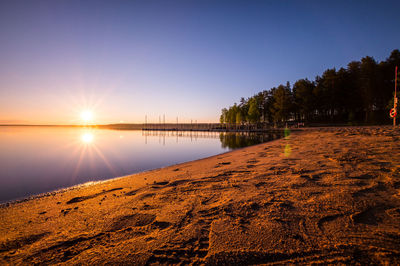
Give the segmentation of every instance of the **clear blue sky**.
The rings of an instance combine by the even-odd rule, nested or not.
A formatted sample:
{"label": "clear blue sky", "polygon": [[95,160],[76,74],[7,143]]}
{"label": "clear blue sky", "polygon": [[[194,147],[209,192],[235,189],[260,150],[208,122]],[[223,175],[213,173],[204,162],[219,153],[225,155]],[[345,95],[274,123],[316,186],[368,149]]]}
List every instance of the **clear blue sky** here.
{"label": "clear blue sky", "polygon": [[292,83],[301,78],[313,79],[327,68],[344,67],[352,60],[358,60],[367,55],[374,57],[377,61],[385,60],[393,49],[400,49],[400,1],[205,1],[170,1],[166,0],[154,1],[57,1],[29,1],[1,0],[0,5],[0,123],[80,123],[79,113],[86,109],[93,110],[96,123],[125,122],[143,122],[146,113],[150,121],[158,121],[159,115],[165,114],[168,121],[175,121],[177,115],[182,122],[192,119],[201,122],[218,121],[221,108],[231,105],[242,97],[246,97],[288,81]]}

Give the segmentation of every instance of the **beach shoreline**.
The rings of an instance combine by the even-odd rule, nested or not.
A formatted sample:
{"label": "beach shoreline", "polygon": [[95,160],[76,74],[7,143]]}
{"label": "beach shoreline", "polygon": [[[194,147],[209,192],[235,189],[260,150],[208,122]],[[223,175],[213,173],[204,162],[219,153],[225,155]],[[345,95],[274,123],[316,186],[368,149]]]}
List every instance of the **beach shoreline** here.
{"label": "beach shoreline", "polygon": [[[194,163],[198,161],[209,159],[213,158],[213,157],[221,155],[245,148],[244,146],[243,148],[238,148],[214,155],[189,161],[181,162],[152,169],[142,171],[134,173],[109,178],[102,180],[89,181],[82,183],[66,187],[59,188],[51,191],[41,193],[15,199],[4,202],[0,202],[0,208],[10,207],[12,205],[32,200],[53,196],[60,193],[64,193],[68,191],[73,190],[79,189],[82,187],[92,186],[97,185],[103,183],[111,182],[117,179],[132,177],[139,174],[143,174],[154,171],[158,171],[162,170],[166,168],[175,167],[188,163]],[[279,139],[271,140],[266,142],[269,142],[279,140]]]}
{"label": "beach shoreline", "polygon": [[[121,178],[130,177],[134,175],[148,172],[157,170],[161,170],[168,167],[172,167],[180,165],[185,163],[194,162],[201,160],[210,158],[233,151],[238,150],[243,148],[231,148],[227,151],[213,155],[211,155],[193,160],[190,160],[167,165],[149,169],[123,175],[119,176],[111,177],[105,179],[97,180],[90,180],[83,183],[79,183],[74,185],[62,187],[52,190],[36,194],[33,194],[9,200],[0,202],[0,208],[8,207],[14,204],[36,199],[39,198],[46,197],[72,190],[78,189],[82,187],[90,186],[110,181]],[[283,136],[284,128],[280,128],[272,131],[266,131],[261,134],[279,134]],[[115,130],[115,129],[99,127],[98,129],[107,130]],[[234,134],[239,132],[219,132],[215,131],[214,133],[232,133]],[[296,128],[289,131],[293,132],[300,130]],[[264,142],[270,142],[280,138],[280,137],[272,140],[268,140]],[[23,126],[38,126],[36,125],[20,125]],[[40,125],[40,127],[46,127],[49,125]],[[63,127],[63,125],[57,126],[54,127]],[[246,133],[256,133],[254,132],[243,132]],[[142,131],[136,129],[133,131]],[[188,130],[184,132],[189,132]]]}
{"label": "beach shoreline", "polygon": [[62,263],[74,264],[113,263],[144,264],[173,263],[204,263],[208,264],[233,263],[395,263],[400,263],[400,203],[400,159],[399,130],[386,127],[373,127],[312,128],[296,131],[288,137],[200,159],[148,171],[48,193],[25,200],[0,205],[0,260],[1,264]]}

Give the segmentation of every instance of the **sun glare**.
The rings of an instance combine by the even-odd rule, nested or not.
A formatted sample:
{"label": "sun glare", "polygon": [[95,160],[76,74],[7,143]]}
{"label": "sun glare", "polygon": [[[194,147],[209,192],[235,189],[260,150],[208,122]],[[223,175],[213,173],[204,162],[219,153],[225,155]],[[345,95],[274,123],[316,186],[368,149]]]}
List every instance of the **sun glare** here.
{"label": "sun glare", "polygon": [[94,137],[92,133],[84,133],[81,137],[82,142],[88,144],[93,142]]}
{"label": "sun glare", "polygon": [[81,114],[81,119],[85,122],[87,123],[88,122],[92,121],[93,117],[93,113],[91,111],[85,110],[87,111],[83,111]]}

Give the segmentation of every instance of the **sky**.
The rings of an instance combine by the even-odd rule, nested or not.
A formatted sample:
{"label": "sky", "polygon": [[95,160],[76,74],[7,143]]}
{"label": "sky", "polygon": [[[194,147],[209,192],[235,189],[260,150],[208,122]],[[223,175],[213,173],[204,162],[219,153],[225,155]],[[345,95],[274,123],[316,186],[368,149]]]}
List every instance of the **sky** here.
{"label": "sky", "polygon": [[260,1],[254,0],[232,1],[204,0],[91,1],[57,0],[41,1],[1,0],[0,5],[0,124],[82,124],[81,113],[87,109],[93,113],[92,123],[143,123],[147,114],[147,122],[156,122],[165,115],[166,122],[175,122],[177,116],[180,122],[217,122],[222,108],[230,106],[242,97],[249,97],[260,91],[303,78],[313,79],[327,69],[345,67],[350,62],[368,55],[379,61],[385,60],[393,49],[400,49],[400,1]]}

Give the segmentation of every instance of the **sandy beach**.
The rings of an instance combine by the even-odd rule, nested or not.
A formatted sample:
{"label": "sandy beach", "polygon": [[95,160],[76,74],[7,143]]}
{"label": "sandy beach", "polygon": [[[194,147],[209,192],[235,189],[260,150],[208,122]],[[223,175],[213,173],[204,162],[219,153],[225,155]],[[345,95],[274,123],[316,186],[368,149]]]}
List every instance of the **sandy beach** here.
{"label": "sandy beach", "polygon": [[294,132],[289,137],[207,158],[65,191],[17,203],[3,205],[0,209],[0,264],[125,264],[141,265],[162,264],[263,264],[313,263],[400,264],[400,131],[387,127],[310,128]]}

